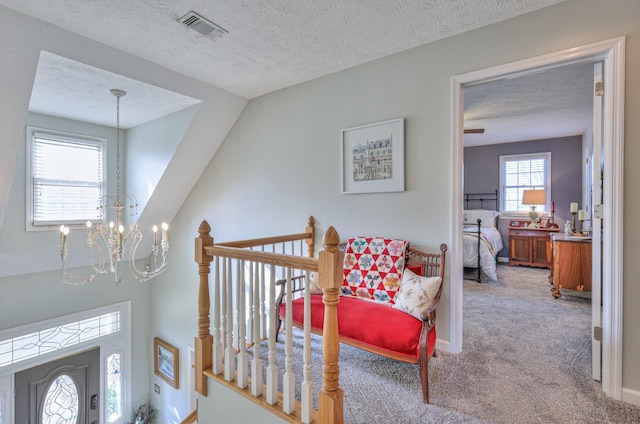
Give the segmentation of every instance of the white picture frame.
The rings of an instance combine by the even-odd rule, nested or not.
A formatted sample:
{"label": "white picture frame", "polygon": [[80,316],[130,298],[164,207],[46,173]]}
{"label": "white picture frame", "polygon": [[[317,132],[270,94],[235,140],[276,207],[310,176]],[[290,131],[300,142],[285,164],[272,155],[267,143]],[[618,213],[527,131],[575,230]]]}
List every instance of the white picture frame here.
{"label": "white picture frame", "polygon": [[404,160],[404,117],[350,128],[341,130],[342,166],[342,194],[366,193],[395,192],[405,191]]}

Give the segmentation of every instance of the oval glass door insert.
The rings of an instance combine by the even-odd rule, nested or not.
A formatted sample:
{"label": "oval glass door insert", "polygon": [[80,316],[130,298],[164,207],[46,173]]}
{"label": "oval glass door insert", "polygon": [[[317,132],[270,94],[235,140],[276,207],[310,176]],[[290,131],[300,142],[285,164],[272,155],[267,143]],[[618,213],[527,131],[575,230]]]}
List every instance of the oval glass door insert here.
{"label": "oval glass door insert", "polygon": [[42,419],[42,424],[78,424],[79,402],[78,389],[72,378],[65,374],[56,377],[47,390],[43,404]]}

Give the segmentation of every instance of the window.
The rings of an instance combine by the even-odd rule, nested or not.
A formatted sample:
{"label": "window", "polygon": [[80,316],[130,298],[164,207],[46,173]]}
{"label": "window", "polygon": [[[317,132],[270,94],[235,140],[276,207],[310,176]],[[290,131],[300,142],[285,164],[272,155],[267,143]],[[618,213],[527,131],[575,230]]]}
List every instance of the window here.
{"label": "window", "polygon": [[102,219],[102,209],[98,207],[104,191],[104,158],[105,140],[101,139],[68,134],[30,127],[27,127],[27,180],[27,208],[28,212],[27,223],[27,230],[54,228],[61,224],[83,224],[90,220],[94,221]]}
{"label": "window", "polygon": [[66,322],[55,326],[42,328],[33,332],[21,333],[15,336],[4,338],[0,335],[0,368],[9,365],[25,360],[47,354],[53,351],[60,350],[106,336],[121,333],[122,329],[121,320],[122,308],[104,314],[90,317],[75,321]]}
{"label": "window", "polygon": [[[530,206],[522,204],[523,191],[531,189],[543,189],[550,194],[550,169],[551,153],[549,152],[531,154],[500,156],[500,184],[502,189],[501,194],[501,212],[528,212],[531,210]],[[548,204],[551,196],[547,195],[547,205],[541,205],[536,208],[538,212],[543,212],[548,210]]]}
{"label": "window", "polygon": [[106,360],[106,415],[108,423],[116,422],[122,415],[123,407],[123,402],[122,389],[123,383],[121,361],[121,353],[112,353]]}
{"label": "window", "polygon": [[71,377],[65,374],[60,374],[52,383],[46,393],[42,410],[42,424],[70,424],[77,423],[79,414],[79,395],[77,386]]}

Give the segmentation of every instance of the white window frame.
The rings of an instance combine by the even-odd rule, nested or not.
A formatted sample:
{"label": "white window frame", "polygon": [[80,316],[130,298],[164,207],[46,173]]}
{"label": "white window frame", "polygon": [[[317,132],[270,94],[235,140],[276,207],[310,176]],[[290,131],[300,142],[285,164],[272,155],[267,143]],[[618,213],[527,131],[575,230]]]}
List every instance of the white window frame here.
{"label": "white window frame", "polygon": [[[22,360],[0,367],[0,394],[3,398],[4,407],[3,414],[4,424],[13,423],[15,414],[13,402],[14,384],[14,377],[15,373],[65,357],[95,347],[100,347],[100,403],[101,415],[100,422],[112,424],[122,424],[127,422],[131,408],[131,368],[131,300],[65,316],[42,321],[0,331],[0,341],[22,336],[59,326],[78,322],[116,311],[120,312],[120,328],[118,332],[45,353],[41,355]],[[105,397],[107,384],[106,374],[107,370],[106,364],[107,358],[113,353],[119,353],[123,355],[121,359],[121,370],[123,378],[122,396],[123,415],[116,420],[109,422],[106,419]]]}
{"label": "white window frame", "polygon": [[500,168],[499,172],[500,178],[500,188],[499,199],[500,203],[499,207],[502,217],[506,217],[521,218],[528,217],[529,211],[505,211],[505,190],[506,189],[504,171],[505,162],[536,159],[545,159],[547,169],[545,179],[544,188],[547,194],[546,198],[545,211],[542,213],[546,213],[550,212],[551,196],[551,152],[537,152],[539,153],[534,153],[507,155],[500,155]]}
{"label": "white window frame", "polygon": [[[94,145],[98,145],[102,150],[102,159],[101,192],[106,194],[106,175],[107,153],[107,140],[104,138],[66,132],[31,126],[26,126],[26,191],[26,231],[39,231],[57,229],[61,223],[74,228],[79,228],[86,225],[86,220],[76,220],[54,221],[44,222],[36,224],[34,221],[34,202],[35,182],[32,170],[33,160],[32,153],[34,137],[36,133],[41,135],[50,136],[52,140],[58,140],[81,144]],[[97,205],[100,199],[96,199],[96,205]],[[100,221],[96,218],[95,222]]]}

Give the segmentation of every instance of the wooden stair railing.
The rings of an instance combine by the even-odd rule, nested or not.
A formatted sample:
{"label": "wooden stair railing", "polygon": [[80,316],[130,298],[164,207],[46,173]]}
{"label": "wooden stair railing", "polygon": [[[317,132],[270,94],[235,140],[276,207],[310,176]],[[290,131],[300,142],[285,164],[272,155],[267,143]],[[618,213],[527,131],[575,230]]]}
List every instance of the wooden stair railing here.
{"label": "wooden stair railing", "polygon": [[193,424],[197,422],[198,420],[198,408],[196,407],[195,409],[180,422],[180,424]]}
{"label": "wooden stair railing", "polygon": [[[214,243],[208,223],[204,220],[198,230],[200,235],[195,239],[195,259],[198,264],[200,280],[198,295],[198,334],[195,340],[195,389],[203,396],[207,396],[207,379],[212,378],[290,422],[343,423],[343,392],[339,385],[339,352],[337,310],[339,291],[342,281],[343,253],[338,249],[339,235],[332,226],[326,231],[323,241],[325,247],[317,259],[313,259],[314,220],[311,216],[304,233],[218,244]],[[258,312],[260,305],[252,303],[264,299],[265,271],[265,266],[271,266],[270,295],[275,294],[275,267],[287,268],[289,283],[291,279],[291,270],[306,272],[317,271],[319,282],[323,290],[323,300],[325,308],[322,344],[323,361],[322,386],[318,396],[318,411],[313,411],[312,384],[305,383],[310,376],[310,329],[305,334],[304,370],[305,378],[302,388],[302,402],[295,401],[293,394],[295,390],[287,389],[294,381],[287,373],[291,371],[291,325],[287,325],[284,392],[286,396],[277,392],[277,379],[275,387],[268,368],[266,389],[262,389],[262,371],[255,372],[253,366],[262,367],[262,362],[255,364],[260,352],[260,340],[264,340],[260,327]],[[306,241],[310,258],[260,250],[260,246],[295,240]],[[214,259],[215,276],[213,302],[215,306],[213,331],[211,335],[209,276]],[[235,291],[241,311],[248,295],[249,311],[247,315],[232,314],[232,298],[224,295]],[[270,320],[269,355],[275,350],[275,302],[270,304]],[[252,362],[252,375],[259,376],[253,381],[249,378],[245,341],[254,347],[255,358]],[[235,324],[238,328],[239,335],[229,330]],[[245,279],[245,268],[248,268],[249,284]],[[237,285],[233,286],[233,276],[237,276]],[[237,267],[232,271],[232,261],[236,261]],[[230,359],[223,364],[222,356]],[[238,364],[236,368],[236,351]]]}

